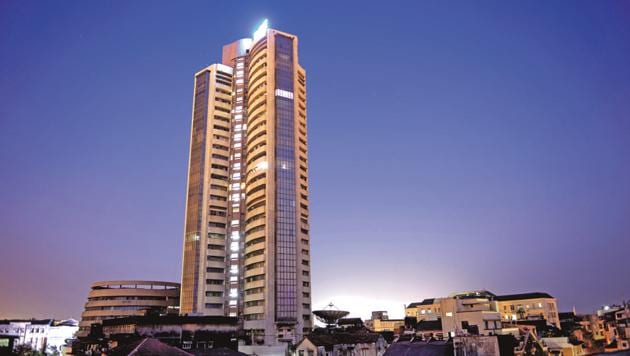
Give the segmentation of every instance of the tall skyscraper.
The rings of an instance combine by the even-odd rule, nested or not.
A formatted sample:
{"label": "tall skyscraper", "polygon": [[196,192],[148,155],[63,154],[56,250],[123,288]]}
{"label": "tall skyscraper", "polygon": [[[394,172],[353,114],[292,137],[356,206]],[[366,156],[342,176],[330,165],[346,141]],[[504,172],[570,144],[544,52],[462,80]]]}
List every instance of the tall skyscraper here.
{"label": "tall skyscraper", "polygon": [[186,210],[181,298],[181,314],[238,316],[242,321],[243,327],[254,344],[276,345],[285,342],[296,342],[311,329],[310,259],[305,71],[298,63],[298,39],[295,35],[268,28],[266,19],[251,38],[241,39],[223,47],[222,63],[208,66],[195,74]]}

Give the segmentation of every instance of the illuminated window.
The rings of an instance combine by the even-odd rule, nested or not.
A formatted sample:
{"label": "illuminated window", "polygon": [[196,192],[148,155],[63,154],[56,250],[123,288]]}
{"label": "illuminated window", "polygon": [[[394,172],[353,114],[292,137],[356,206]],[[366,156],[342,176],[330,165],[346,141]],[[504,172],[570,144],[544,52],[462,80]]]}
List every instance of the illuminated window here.
{"label": "illuminated window", "polygon": [[280,89],[276,89],[275,94],[277,96],[278,96],[289,99],[293,99],[293,94],[292,92]]}
{"label": "illuminated window", "polygon": [[268,168],[268,162],[266,161],[263,161],[259,162],[256,166],[257,169],[264,170]]}

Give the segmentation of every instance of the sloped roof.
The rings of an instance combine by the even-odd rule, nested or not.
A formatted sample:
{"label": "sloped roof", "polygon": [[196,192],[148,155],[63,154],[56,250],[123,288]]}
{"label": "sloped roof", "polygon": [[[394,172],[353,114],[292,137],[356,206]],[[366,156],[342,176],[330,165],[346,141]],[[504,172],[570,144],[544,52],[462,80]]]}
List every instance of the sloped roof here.
{"label": "sloped roof", "polygon": [[191,354],[180,349],[166,344],[156,339],[150,338],[145,338],[143,339],[134,341],[130,343],[119,346],[111,350],[111,351],[108,355],[116,356],[119,355],[142,356],[159,355],[190,356]]}
{"label": "sloped roof", "polygon": [[411,342],[406,341],[402,342],[398,342],[391,344],[383,356],[409,356],[413,355],[422,356],[453,356],[453,344],[445,341],[439,342],[424,342],[420,341],[416,342]]}
{"label": "sloped roof", "polygon": [[542,292],[530,292],[532,293],[513,294],[496,296],[495,300],[499,301],[522,300],[528,299],[549,298],[555,298],[550,295],[550,294]]}

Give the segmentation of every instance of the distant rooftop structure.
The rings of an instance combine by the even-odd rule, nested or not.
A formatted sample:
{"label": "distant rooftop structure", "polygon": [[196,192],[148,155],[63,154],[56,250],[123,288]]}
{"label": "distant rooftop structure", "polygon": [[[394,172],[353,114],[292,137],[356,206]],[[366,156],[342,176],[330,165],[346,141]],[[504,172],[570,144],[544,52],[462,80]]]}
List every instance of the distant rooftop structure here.
{"label": "distant rooftop structure", "polygon": [[468,291],[453,293],[448,296],[448,297],[453,298],[485,298],[492,299],[496,297],[497,296],[493,293],[486,290],[481,290],[477,291]]}
{"label": "distant rooftop structure", "polygon": [[335,334],[311,334],[305,337],[307,339],[312,342],[316,346],[324,346],[328,350],[332,348],[332,346],[340,344],[364,344],[377,342],[381,335],[377,333],[337,333]]}
{"label": "distant rooftop structure", "polygon": [[508,295],[504,295],[496,296],[496,300],[500,301],[519,300],[533,299],[544,298],[554,298],[554,297],[547,293],[541,292],[533,292],[529,293],[513,294]]}
{"label": "distant rooftop structure", "polygon": [[[501,301],[521,300],[545,298],[555,298],[548,293],[540,292],[536,292],[502,295],[498,295],[486,290],[480,290],[478,291],[467,291],[448,294],[448,298],[457,298],[461,299],[470,298],[487,298],[492,300]],[[441,298],[427,298],[420,302],[414,302],[409,304],[406,308],[412,308],[425,305],[432,305]]]}
{"label": "distant rooftop structure", "polygon": [[434,303],[435,299],[436,298],[427,298],[429,299],[425,299],[421,302],[417,302],[411,303],[406,307],[411,308],[422,305],[430,305]]}

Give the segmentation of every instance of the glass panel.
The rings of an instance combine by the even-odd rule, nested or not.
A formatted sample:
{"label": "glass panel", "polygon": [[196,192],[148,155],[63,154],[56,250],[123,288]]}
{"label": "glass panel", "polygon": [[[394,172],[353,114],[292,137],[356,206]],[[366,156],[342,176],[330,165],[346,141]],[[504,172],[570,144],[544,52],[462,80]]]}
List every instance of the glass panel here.
{"label": "glass panel", "polygon": [[[276,320],[283,321],[297,321],[297,316],[297,261],[296,245],[297,241],[296,230],[296,213],[294,119],[294,100],[287,95],[275,97],[276,111],[276,168],[276,239]],[[276,89],[285,92],[293,92],[293,40],[281,35],[276,35],[275,40],[276,61],[275,65]]]}

